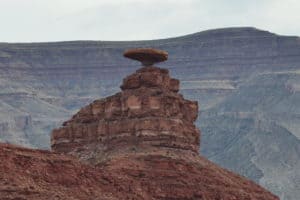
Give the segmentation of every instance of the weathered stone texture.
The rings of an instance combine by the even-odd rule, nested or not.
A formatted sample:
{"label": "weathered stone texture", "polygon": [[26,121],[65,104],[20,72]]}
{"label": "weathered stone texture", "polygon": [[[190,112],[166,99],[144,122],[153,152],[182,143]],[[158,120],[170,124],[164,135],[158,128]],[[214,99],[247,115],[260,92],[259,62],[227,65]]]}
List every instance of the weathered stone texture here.
{"label": "weathered stone texture", "polygon": [[51,141],[53,151],[75,156],[92,167],[98,169],[103,179],[109,182],[106,187],[101,186],[104,191],[120,199],[157,199],[161,200],[172,199],[200,200],[217,199],[232,200],[236,199],[243,200],[277,200],[278,198],[254,183],[219,167],[199,155],[200,132],[194,124],[198,114],[198,103],[184,99],[182,95],[178,94],[179,86],[179,80],[170,78],[168,70],[148,66],[138,70],[133,74],[124,79],[121,87],[122,91],[112,96],[94,102],[83,108],[60,128],[53,131]]}
{"label": "weathered stone texture", "polygon": [[62,127],[53,131],[52,136],[52,149],[56,151],[75,154],[90,143],[97,143],[108,151],[114,145],[118,145],[118,148],[126,147],[127,150],[121,153],[126,153],[129,149],[136,151],[148,148],[153,149],[162,148],[187,150],[197,154],[199,147],[199,131],[193,123],[196,119],[198,114],[198,106],[197,102],[185,100],[182,95],[178,94],[179,86],[179,81],[175,79],[170,78],[168,70],[162,69],[155,67],[145,67],[138,70],[133,74],[124,79],[121,92],[107,98],[95,101],[91,104],[83,108],[70,120],[64,123]]}

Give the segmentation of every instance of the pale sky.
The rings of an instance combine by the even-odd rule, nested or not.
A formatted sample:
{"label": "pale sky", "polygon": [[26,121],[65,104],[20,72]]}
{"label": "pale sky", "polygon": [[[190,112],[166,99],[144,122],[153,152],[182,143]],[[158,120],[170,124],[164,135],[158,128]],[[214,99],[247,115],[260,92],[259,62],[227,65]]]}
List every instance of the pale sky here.
{"label": "pale sky", "polygon": [[250,26],[284,35],[296,35],[300,36],[300,0],[0,0],[0,42],[34,42],[84,40],[138,40],[166,38],[180,36],[210,29],[229,27]]}

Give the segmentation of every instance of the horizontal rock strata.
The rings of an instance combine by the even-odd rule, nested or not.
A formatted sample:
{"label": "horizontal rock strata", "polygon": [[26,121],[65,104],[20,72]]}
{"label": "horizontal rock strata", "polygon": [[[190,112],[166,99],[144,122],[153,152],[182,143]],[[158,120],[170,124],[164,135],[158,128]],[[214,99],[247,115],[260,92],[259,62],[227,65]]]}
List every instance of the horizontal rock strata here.
{"label": "horizontal rock strata", "polygon": [[[168,70],[162,69],[152,66],[147,66],[138,70],[124,79],[121,87],[122,91],[112,96],[98,100],[83,108],[61,127],[53,131],[51,142],[53,151],[71,155],[108,175],[104,179],[110,181],[108,185],[113,186],[114,195],[121,199],[146,199],[173,200],[177,199],[196,200],[222,199],[227,200],[277,200],[278,198],[254,183],[219,167],[200,156],[198,151],[200,138],[200,132],[194,124],[198,114],[198,103],[184,99],[182,95],[177,93],[179,89],[179,81],[170,77]],[[145,64],[143,59],[144,55],[139,54],[138,60]],[[141,49],[131,50],[131,54],[140,53]],[[152,55],[148,55],[144,57],[146,60]],[[148,53],[160,53],[150,51]]]}
{"label": "horizontal rock strata", "polygon": [[189,151],[194,153],[198,153],[200,137],[199,131],[193,123],[196,119],[198,114],[198,106],[197,102],[185,100],[182,95],[178,94],[179,86],[179,81],[175,79],[170,78],[168,70],[162,69],[155,67],[145,67],[140,69],[135,73],[125,78],[121,87],[123,91],[104,99],[94,101],[93,103],[83,108],[70,120],[64,123],[62,127],[53,131],[52,136],[52,149],[63,153],[83,151],[88,146],[94,146],[101,147],[101,151],[108,153],[117,147],[119,152],[123,148],[123,153],[130,151],[136,151],[148,149],[149,151],[161,148]]}

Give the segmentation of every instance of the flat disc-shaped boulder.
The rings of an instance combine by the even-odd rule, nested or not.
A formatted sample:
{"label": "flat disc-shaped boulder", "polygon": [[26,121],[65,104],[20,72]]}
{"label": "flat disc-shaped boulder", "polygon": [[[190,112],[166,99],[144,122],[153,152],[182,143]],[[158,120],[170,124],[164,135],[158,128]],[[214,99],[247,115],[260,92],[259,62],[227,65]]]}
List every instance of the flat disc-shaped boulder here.
{"label": "flat disc-shaped boulder", "polygon": [[156,49],[148,48],[138,48],[136,49],[130,49],[124,52],[124,57],[131,58],[129,59],[137,60],[141,62],[143,66],[151,66],[155,63],[162,62],[168,59],[168,53],[164,51]]}

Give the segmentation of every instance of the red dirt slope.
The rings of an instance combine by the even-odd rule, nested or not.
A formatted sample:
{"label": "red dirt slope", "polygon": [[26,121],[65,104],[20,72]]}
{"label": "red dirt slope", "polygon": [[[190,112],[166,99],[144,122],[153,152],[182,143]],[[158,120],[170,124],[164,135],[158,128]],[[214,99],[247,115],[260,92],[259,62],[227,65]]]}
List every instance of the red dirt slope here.
{"label": "red dirt slope", "polygon": [[111,199],[162,199],[160,200],[175,199],[191,200],[196,199],[221,199],[228,200],[239,199],[237,200],[247,199],[274,200],[278,198],[254,183],[245,179],[226,170],[220,168],[202,157],[193,157],[193,162],[189,162],[185,159],[176,158],[176,155],[163,156],[159,154],[143,155],[129,155],[113,159],[96,167],[83,164],[72,157],[46,151],[27,149],[5,144],[0,144],[0,199],[5,200],[12,199],[17,200],[30,199],[78,199],[82,200],[93,199],[102,199],[106,200]]}

